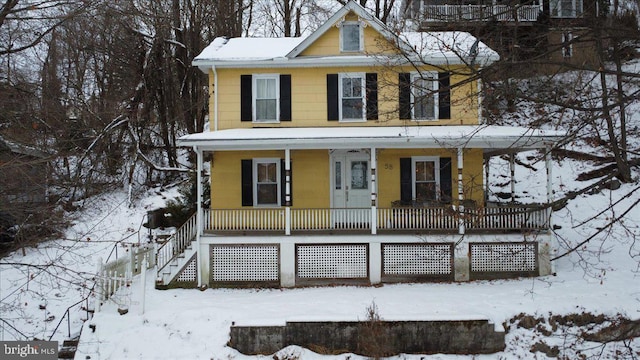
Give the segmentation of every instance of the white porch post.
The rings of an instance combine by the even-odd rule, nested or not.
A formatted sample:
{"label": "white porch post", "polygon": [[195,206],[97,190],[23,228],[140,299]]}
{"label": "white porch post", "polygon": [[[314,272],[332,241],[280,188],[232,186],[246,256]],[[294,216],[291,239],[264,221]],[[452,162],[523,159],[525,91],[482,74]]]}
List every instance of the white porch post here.
{"label": "white porch post", "polygon": [[376,175],[377,163],[376,148],[372,147],[370,150],[371,164],[371,232],[373,235],[377,234],[377,182]]}
{"label": "white porch post", "polygon": [[515,203],[515,154],[511,153],[509,158],[510,170],[510,181],[511,201]]}
{"label": "white porch post", "polygon": [[552,171],[551,152],[551,148],[547,145],[545,149],[545,162],[547,181],[547,206],[548,204],[547,213],[547,218],[548,228],[552,229],[553,224],[552,223],[552,210],[551,205],[553,201],[552,180]]}
{"label": "white porch post", "polygon": [[463,235],[465,233],[464,216],[464,207],[463,203],[464,199],[463,176],[463,148],[457,148],[457,161],[458,183],[458,198],[459,202],[458,206],[459,214],[459,234]]}
{"label": "white porch post", "polygon": [[284,161],[285,169],[285,235],[291,235],[291,168],[290,149],[286,147],[285,152],[285,163]]}
{"label": "white porch post", "polygon": [[202,287],[203,281],[202,276],[204,263],[201,258],[200,239],[201,235],[203,232],[203,209],[202,205],[203,193],[203,151],[197,147],[194,146],[194,150],[197,155],[197,201],[196,224],[196,252],[197,274],[197,283],[198,287]]}
{"label": "white porch post", "polygon": [[484,196],[484,200],[486,203],[489,199],[490,182],[489,178],[490,176],[490,172],[491,158],[489,157],[488,156],[484,162],[485,177]]}

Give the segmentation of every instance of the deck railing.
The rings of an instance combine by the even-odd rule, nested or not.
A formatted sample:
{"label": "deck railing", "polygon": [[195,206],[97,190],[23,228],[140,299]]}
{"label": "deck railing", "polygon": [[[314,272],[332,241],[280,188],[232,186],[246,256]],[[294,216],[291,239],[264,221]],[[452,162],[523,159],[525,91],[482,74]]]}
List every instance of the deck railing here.
{"label": "deck railing", "polygon": [[183,253],[195,238],[197,230],[197,216],[194,214],[172,235],[168,238],[166,242],[159,247],[157,253],[157,259],[158,273],[177,256]]}
{"label": "deck railing", "polygon": [[536,21],[542,9],[542,5],[518,5],[514,6],[504,5],[427,5],[423,3],[420,12],[417,14],[413,13],[413,17],[422,21],[435,22],[483,21],[510,21],[531,22]]}
{"label": "deck railing", "polygon": [[[465,231],[480,231],[484,232],[497,231],[527,231],[546,230],[548,226],[548,210],[540,205],[507,204],[507,205],[465,208],[462,214],[456,207],[449,205],[422,207],[404,207],[378,208],[376,214],[376,228],[381,231],[390,230],[417,230],[451,232],[459,232],[461,216],[464,220]],[[219,209],[205,210],[204,230],[215,232],[273,232],[282,233],[286,231],[286,217],[285,209],[254,209]],[[291,209],[290,231],[294,232],[317,231],[350,231],[371,229],[371,208],[339,209],[316,208],[312,209]]]}

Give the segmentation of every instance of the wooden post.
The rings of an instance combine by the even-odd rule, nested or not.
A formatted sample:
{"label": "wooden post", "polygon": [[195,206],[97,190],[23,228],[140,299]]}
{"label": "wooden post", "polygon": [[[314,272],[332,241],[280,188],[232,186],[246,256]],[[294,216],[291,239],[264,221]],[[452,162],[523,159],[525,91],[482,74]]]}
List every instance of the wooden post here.
{"label": "wooden post", "polygon": [[370,150],[371,170],[371,190],[370,188],[371,196],[371,218],[370,222],[371,226],[371,234],[375,235],[377,232],[377,181],[376,177],[377,161],[376,148],[372,147]]}
{"label": "wooden post", "polygon": [[285,205],[285,235],[291,235],[291,166],[290,149],[286,147],[285,152],[285,159],[284,163],[285,167]]}
{"label": "wooden post", "polygon": [[202,266],[200,246],[200,237],[203,232],[203,208],[202,204],[203,196],[203,150],[195,146],[194,149],[197,155],[197,198],[196,227],[196,239],[195,243],[196,248],[197,268],[197,283],[198,287],[202,287]]}
{"label": "wooden post", "polygon": [[515,202],[515,154],[511,152],[509,160],[510,166],[510,175],[511,195],[511,202]]}
{"label": "wooden post", "polygon": [[463,160],[464,162],[463,153],[463,148],[457,148],[457,159],[458,181],[458,198],[459,202],[458,206],[459,214],[459,234],[462,235],[465,233],[464,214],[464,203],[463,205],[464,200],[463,173]]}

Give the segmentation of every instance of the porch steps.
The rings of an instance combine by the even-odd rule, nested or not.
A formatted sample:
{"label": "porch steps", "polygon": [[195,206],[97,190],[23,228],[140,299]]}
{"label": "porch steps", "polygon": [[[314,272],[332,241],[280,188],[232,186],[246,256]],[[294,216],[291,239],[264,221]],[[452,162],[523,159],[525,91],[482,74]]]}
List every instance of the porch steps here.
{"label": "porch steps", "polygon": [[196,252],[194,244],[190,244],[184,251],[177,255],[163,268],[158,272],[156,282],[156,288],[166,288],[181,272],[193,257]]}

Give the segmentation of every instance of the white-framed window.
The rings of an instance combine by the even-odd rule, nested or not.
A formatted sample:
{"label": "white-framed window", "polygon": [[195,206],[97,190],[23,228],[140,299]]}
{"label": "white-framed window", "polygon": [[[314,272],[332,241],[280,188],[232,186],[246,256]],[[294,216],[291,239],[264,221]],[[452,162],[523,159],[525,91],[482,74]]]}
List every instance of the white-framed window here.
{"label": "white-framed window", "polygon": [[366,121],[366,104],[365,73],[341,73],[339,79],[339,107],[340,121],[351,122],[362,121]]}
{"label": "white-framed window", "polygon": [[361,23],[356,21],[346,21],[341,23],[340,30],[340,52],[359,52],[363,51],[363,27]]}
{"label": "white-framed window", "polygon": [[412,183],[413,187],[412,192],[412,198],[419,203],[421,202],[436,201],[440,199],[439,191],[440,187],[439,181],[440,177],[440,161],[438,157],[412,157]]}
{"label": "white-framed window", "polygon": [[253,184],[254,188],[253,195],[254,196],[253,203],[256,206],[280,206],[280,195],[281,191],[280,176],[280,159],[274,158],[255,158],[253,161]]}
{"label": "white-framed window", "polygon": [[439,109],[438,104],[438,72],[423,72],[421,73],[411,73],[411,97],[412,119],[417,120],[437,120],[439,115],[438,112]]}
{"label": "white-framed window", "polygon": [[564,58],[571,58],[573,54],[572,44],[573,38],[573,36],[571,32],[566,31],[562,33],[562,40],[561,38],[562,46],[562,54]]}
{"label": "white-framed window", "polygon": [[257,74],[253,76],[253,120],[256,122],[278,122],[280,109],[279,108],[279,74]]}
{"label": "white-framed window", "polygon": [[550,11],[552,17],[563,18],[575,18],[583,15],[583,4],[582,0],[550,0]]}

